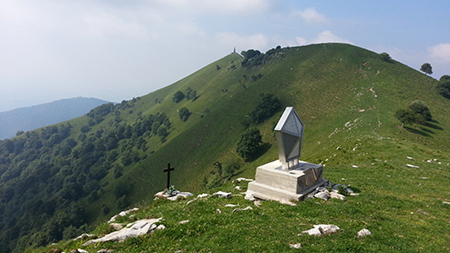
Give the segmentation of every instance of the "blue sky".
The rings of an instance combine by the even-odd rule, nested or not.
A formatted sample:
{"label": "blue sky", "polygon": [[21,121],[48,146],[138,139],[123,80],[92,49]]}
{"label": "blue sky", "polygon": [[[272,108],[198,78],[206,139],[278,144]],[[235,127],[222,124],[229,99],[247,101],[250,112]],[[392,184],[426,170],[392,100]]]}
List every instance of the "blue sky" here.
{"label": "blue sky", "polygon": [[252,48],[264,52],[276,46],[299,46],[313,43],[332,42],[350,43],[379,53],[387,52],[395,59],[417,70],[423,63],[428,62],[433,66],[433,77],[438,78],[445,74],[450,74],[450,1],[387,1],[325,0],[321,1],[229,0],[151,0],[144,1],[92,0],[63,1],[49,0],[0,0],[0,112],[71,97],[94,97],[116,102],[141,96],[168,85],[227,55],[236,47],[238,52]]}

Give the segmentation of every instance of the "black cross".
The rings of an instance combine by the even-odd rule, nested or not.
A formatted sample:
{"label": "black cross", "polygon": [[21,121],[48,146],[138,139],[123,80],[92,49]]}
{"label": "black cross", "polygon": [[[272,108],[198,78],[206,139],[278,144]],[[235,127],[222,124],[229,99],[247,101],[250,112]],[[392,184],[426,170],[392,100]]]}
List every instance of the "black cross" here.
{"label": "black cross", "polygon": [[167,169],[164,169],[164,172],[167,172],[167,189],[169,189],[170,185],[170,171],[172,171],[175,169],[170,167],[170,163],[168,163],[168,165]]}

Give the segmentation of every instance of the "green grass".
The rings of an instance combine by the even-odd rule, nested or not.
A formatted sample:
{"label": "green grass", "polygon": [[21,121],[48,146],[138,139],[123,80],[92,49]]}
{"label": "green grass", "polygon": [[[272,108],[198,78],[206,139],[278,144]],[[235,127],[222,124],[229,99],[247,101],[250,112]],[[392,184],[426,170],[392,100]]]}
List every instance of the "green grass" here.
{"label": "green grass", "polygon": [[[349,196],[345,202],[333,199],[327,202],[315,198],[300,202],[295,206],[282,205],[277,202],[264,201],[260,207],[254,206],[252,202],[243,199],[243,195],[235,189],[231,181],[219,188],[210,190],[209,193],[219,190],[232,191],[234,196],[230,199],[211,197],[207,199],[198,199],[187,205],[187,200],[175,202],[160,200],[154,202],[134,214],[137,218],[164,217],[162,223],[168,228],[149,235],[127,240],[123,243],[102,243],[85,247],[81,246],[82,242],[63,242],[36,252],[42,252],[51,248],[59,248],[66,251],[76,248],[82,248],[94,252],[103,248],[112,249],[118,252],[173,252],[177,250],[184,252],[349,252],[444,252],[450,247],[450,236],[447,232],[450,228],[450,206],[441,202],[450,200],[447,192],[450,173],[449,160],[442,160],[440,165],[423,161],[424,156],[416,156],[413,162],[407,159],[402,145],[396,155],[392,155],[390,148],[396,144],[389,141],[368,140],[357,153],[365,151],[366,145],[381,148],[369,156],[354,160],[350,158],[356,155],[344,148],[336,151],[335,162],[330,159],[324,170],[325,177],[335,183],[347,184],[361,195]],[[311,228],[313,224],[334,224],[342,228],[337,233],[318,237],[298,234]],[[232,213],[233,207],[225,207],[225,204],[236,204],[240,207],[252,206],[253,210]],[[373,234],[364,238],[357,238],[355,233],[364,228],[369,229]],[[288,244],[301,243],[303,247],[299,250],[290,249]],[[95,233],[100,234],[108,228],[104,223],[96,229]],[[408,162],[420,165],[421,169],[412,169],[405,166]],[[122,218],[121,222],[130,222],[130,218]],[[247,183],[237,183],[245,189]],[[185,224],[178,224],[184,220],[190,220]],[[355,163],[359,168],[352,168]],[[223,212],[218,214],[217,208]]]}

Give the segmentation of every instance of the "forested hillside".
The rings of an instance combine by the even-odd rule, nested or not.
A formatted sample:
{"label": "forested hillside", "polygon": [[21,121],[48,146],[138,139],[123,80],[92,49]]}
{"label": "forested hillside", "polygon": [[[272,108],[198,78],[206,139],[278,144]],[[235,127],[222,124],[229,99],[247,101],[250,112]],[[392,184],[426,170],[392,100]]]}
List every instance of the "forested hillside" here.
{"label": "forested hillside", "polygon": [[[116,104],[104,104],[92,110],[84,116],[59,124],[28,132],[0,143],[0,227],[1,249],[5,252],[20,251],[29,246],[41,246],[58,240],[72,238],[88,230],[90,225],[108,218],[113,214],[130,206],[149,204],[154,193],[165,188],[165,177],[163,170],[169,162],[175,169],[171,181],[179,190],[196,191],[218,186],[234,175],[253,177],[256,166],[277,159],[272,129],[285,106],[293,106],[306,124],[302,160],[329,164],[338,150],[349,152],[341,159],[335,159],[335,165],[369,161],[402,156],[407,152],[415,153],[416,157],[435,156],[445,160],[449,151],[450,101],[435,90],[438,81],[393,60],[387,61],[374,52],[346,44],[318,44],[308,46],[288,48],[277,47],[264,53],[251,49],[238,54],[230,54],[183,79],[171,85],[142,97]],[[395,116],[397,110],[407,107],[416,100],[422,101],[431,111],[433,121],[403,125]],[[248,128],[256,128],[262,135],[261,144],[251,156],[242,158],[236,150],[239,138]],[[359,156],[348,156],[353,148],[364,150]],[[370,154],[385,149],[379,157]]]}

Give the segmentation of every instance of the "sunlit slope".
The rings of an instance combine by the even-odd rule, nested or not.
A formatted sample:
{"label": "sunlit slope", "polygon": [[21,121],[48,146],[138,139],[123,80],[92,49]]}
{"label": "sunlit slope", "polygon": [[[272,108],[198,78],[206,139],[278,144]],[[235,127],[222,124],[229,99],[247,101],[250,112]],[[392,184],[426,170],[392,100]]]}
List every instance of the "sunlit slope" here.
{"label": "sunlit slope", "polygon": [[[166,175],[162,172],[169,162],[176,169],[172,174],[172,183],[179,189],[195,191],[201,189],[200,184],[202,178],[209,175],[215,161],[225,163],[239,159],[235,151],[237,140],[247,126],[241,123],[248,120],[248,115],[258,103],[262,93],[270,93],[278,97],[284,106],[293,106],[306,124],[302,159],[317,162],[325,161],[339,145],[350,152],[356,145],[363,146],[370,153],[371,147],[383,150],[399,141],[405,141],[412,153],[415,149],[412,145],[425,146],[433,150],[445,152],[449,150],[449,102],[434,91],[435,80],[398,62],[386,62],[381,60],[378,54],[348,44],[320,44],[294,48],[283,49],[283,57],[276,58],[262,66],[246,69],[241,66],[242,57],[237,54],[232,54],[167,87],[145,96],[137,101],[132,113],[123,118],[130,122],[137,119],[137,111],[143,114],[165,112],[172,121],[174,129],[162,145],[157,139],[149,140],[149,151],[155,151],[145,159],[127,168],[123,176],[116,183],[111,179],[110,190],[119,182],[129,182],[132,186],[131,203],[150,201],[155,192],[164,189]],[[421,100],[428,105],[435,121],[426,126],[417,126],[415,132],[399,128],[400,122],[393,116],[396,110],[405,108],[415,100]],[[272,130],[282,111],[258,127],[263,134],[263,141],[272,145],[266,153],[253,162],[244,164],[242,175],[253,176],[256,166],[277,158]],[[172,101],[173,94],[179,90],[184,92],[188,87],[197,91],[198,99],[194,101],[184,100],[178,103]],[[185,106],[193,113],[185,123],[179,120],[177,110]],[[106,192],[94,205],[98,207],[101,202],[115,201],[110,192]],[[263,75],[253,82],[251,76]],[[341,164],[350,158],[335,161]],[[354,159],[369,159],[355,156]]]}

